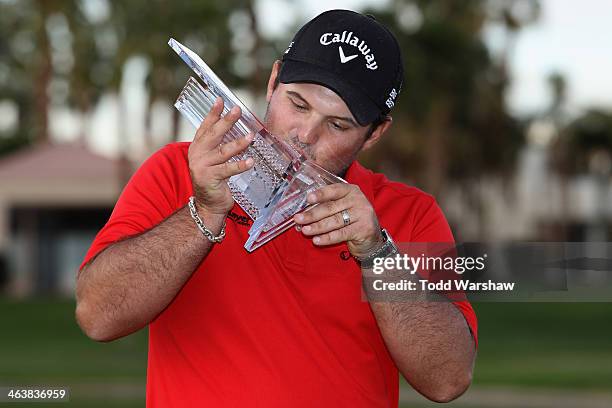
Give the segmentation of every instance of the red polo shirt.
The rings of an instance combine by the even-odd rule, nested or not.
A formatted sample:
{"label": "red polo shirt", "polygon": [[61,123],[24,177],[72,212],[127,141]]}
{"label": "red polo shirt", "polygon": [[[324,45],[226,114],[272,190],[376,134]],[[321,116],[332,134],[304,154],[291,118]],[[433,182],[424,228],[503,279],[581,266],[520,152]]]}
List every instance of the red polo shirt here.
{"label": "red polo shirt", "polygon": [[[398,372],[385,346],[369,304],[361,297],[361,274],[358,264],[350,257],[345,243],[320,249],[296,230],[291,229],[250,254],[243,248],[252,222],[237,204],[228,215],[226,239],[220,244],[216,244],[173,301],[149,326],[149,347],[147,381],[147,407],[155,407],[340,407],[398,407]],[[188,143],[174,143],[163,148],[146,161],[131,179],[118,201],[109,221],[97,236],[86,256],[83,265],[104,248],[118,240],[150,229],[184,205],[192,194],[187,157]],[[388,181],[383,175],[373,173],[354,162],[347,172],[346,181],[358,185],[373,205],[380,221],[396,242],[454,242],[452,232],[433,197],[415,188]],[[475,335],[477,331],[476,317],[468,302],[456,302]]]}

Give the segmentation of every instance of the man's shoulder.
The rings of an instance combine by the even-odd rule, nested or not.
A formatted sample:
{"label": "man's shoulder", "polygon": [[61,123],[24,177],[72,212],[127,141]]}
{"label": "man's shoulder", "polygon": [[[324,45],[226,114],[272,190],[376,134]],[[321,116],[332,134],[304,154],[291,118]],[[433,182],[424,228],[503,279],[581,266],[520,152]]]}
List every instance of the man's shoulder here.
{"label": "man's shoulder", "polygon": [[354,162],[347,174],[347,181],[351,182],[360,186],[366,195],[370,195],[372,200],[376,203],[382,201],[386,202],[393,201],[400,201],[405,205],[407,202],[432,204],[436,199],[430,194],[417,187],[401,182],[391,180],[384,174],[375,172],[365,167],[358,162]]}
{"label": "man's shoulder", "polygon": [[357,183],[369,199],[375,209],[380,222],[398,242],[452,242],[454,239],[445,217],[435,198],[431,194],[427,193],[416,187],[399,182],[390,180],[383,174],[374,172],[365,168],[357,163],[358,167],[352,176],[358,176]]}
{"label": "man's shoulder", "polygon": [[383,174],[379,174],[382,178],[380,182],[376,184],[376,186],[378,195],[382,194],[391,196],[396,198],[430,202],[435,201],[435,198],[430,194],[414,186],[395,181],[390,180]]}
{"label": "man's shoulder", "polygon": [[189,172],[188,153],[188,148],[190,143],[182,142],[175,142],[164,145],[148,157],[139,167],[130,180],[131,185],[150,191],[157,188],[164,188],[168,194],[174,195],[179,203],[184,203],[191,193],[191,180]]}
{"label": "man's shoulder", "polygon": [[163,146],[146,158],[146,159],[141,165],[141,170],[150,171],[164,171],[181,172],[183,168],[187,168],[188,164],[188,150],[190,143],[188,142],[173,142]]}
{"label": "man's shoulder", "polygon": [[187,157],[188,150],[191,142],[173,142],[165,145],[161,147],[158,151],[153,154],[153,156],[157,155],[161,155],[176,158],[183,157]]}

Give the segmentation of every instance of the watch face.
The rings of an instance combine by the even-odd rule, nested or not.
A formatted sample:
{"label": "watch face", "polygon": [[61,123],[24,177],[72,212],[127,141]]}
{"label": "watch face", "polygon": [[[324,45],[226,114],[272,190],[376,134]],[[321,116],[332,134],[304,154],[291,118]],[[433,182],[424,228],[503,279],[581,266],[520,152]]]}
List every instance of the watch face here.
{"label": "watch face", "polygon": [[387,231],[387,230],[383,228],[381,231],[382,234],[385,241],[385,243],[391,240],[390,236]]}
{"label": "watch face", "polygon": [[382,231],[383,237],[385,241],[385,245],[389,243],[390,244],[394,246],[395,246],[395,244],[393,240],[389,234],[386,229],[382,229]]}

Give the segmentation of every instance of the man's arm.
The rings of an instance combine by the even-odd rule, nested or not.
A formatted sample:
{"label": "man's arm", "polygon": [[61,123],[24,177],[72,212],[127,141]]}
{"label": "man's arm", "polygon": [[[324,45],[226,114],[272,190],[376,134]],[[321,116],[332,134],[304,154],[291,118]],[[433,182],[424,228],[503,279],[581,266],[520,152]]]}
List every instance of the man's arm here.
{"label": "man's arm", "polygon": [[[414,388],[428,398],[437,402],[449,402],[463,394],[471,384],[473,368],[476,354],[474,341],[464,316],[449,300],[437,295],[420,291],[419,276],[404,272],[396,275],[396,279],[403,279],[414,282],[416,290],[401,292],[402,299],[394,299],[376,292],[372,289],[372,271],[363,267],[364,288],[386,345],[400,372]],[[393,271],[386,271],[385,278],[394,275]]]}
{"label": "man's arm", "polygon": [[[100,341],[109,341],[129,334],[143,327],[155,318],[169,304],[209,252],[212,244],[197,228],[187,207],[182,207],[159,224],[143,233],[113,244],[93,258],[77,275],[76,290],[77,305],[76,318],[83,331],[91,338]],[[222,138],[240,116],[240,109],[236,107],[221,119],[224,104],[218,99],[196,133],[188,153],[189,166],[197,210],[205,225],[215,234],[219,234],[226,216],[233,205],[233,200],[226,179],[253,166],[253,160],[249,159],[228,163],[228,159],[245,150],[253,139],[253,135],[226,144],[220,145]]]}
{"label": "man's arm", "polygon": [[[77,304],[76,317],[80,326],[87,335],[96,341],[110,341],[137,331],[154,319],[173,299],[209,251],[212,245],[196,227],[187,207],[183,207],[155,227],[140,235],[115,243],[104,250],[90,262],[78,273],[76,293]],[[204,222],[216,235],[220,232],[224,217],[200,214]]]}
{"label": "man's arm", "polygon": [[[442,402],[451,401],[465,392],[471,382],[475,356],[475,345],[464,317],[452,303],[426,300],[423,292],[416,292],[408,302],[387,301],[383,302],[370,301],[371,307],[387,347],[400,372],[415,389],[431,400]],[[304,234],[313,237],[313,243],[322,246],[346,242],[352,255],[358,258],[364,258],[373,253],[382,245],[383,239],[376,215],[371,205],[357,185],[337,183],[317,190],[308,197],[308,202],[320,204],[294,218]],[[343,210],[348,211],[351,221],[346,226],[342,215]]]}

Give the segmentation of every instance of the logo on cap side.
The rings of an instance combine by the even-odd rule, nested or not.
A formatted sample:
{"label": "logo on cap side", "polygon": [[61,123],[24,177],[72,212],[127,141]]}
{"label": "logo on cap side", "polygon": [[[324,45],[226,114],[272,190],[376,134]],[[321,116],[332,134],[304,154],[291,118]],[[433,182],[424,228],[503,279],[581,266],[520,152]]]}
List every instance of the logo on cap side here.
{"label": "logo on cap side", "polygon": [[[361,40],[356,36],[354,36],[352,31],[347,33],[346,29],[341,34],[337,33],[325,33],[320,36],[320,44],[325,46],[336,43],[344,43],[356,47],[366,59],[366,67],[371,70],[376,70],[378,67],[373,53],[372,53],[365,40]],[[343,51],[340,47],[340,54],[341,63],[347,62],[348,60],[343,61]],[[351,58],[352,56],[345,58]]]}
{"label": "logo on cap side", "polygon": [[389,96],[385,103],[386,103],[386,105],[389,109],[393,108],[395,103],[395,99],[397,98],[398,93],[395,88],[394,88],[390,91]]}
{"label": "logo on cap side", "polygon": [[289,53],[289,52],[294,44],[294,41],[291,41],[291,42],[287,48],[284,53],[285,54]]}
{"label": "logo on cap side", "polygon": [[343,50],[341,46],[338,47],[340,58],[340,62],[343,64],[352,60],[358,56],[358,54],[351,55],[347,57],[345,55]]}

